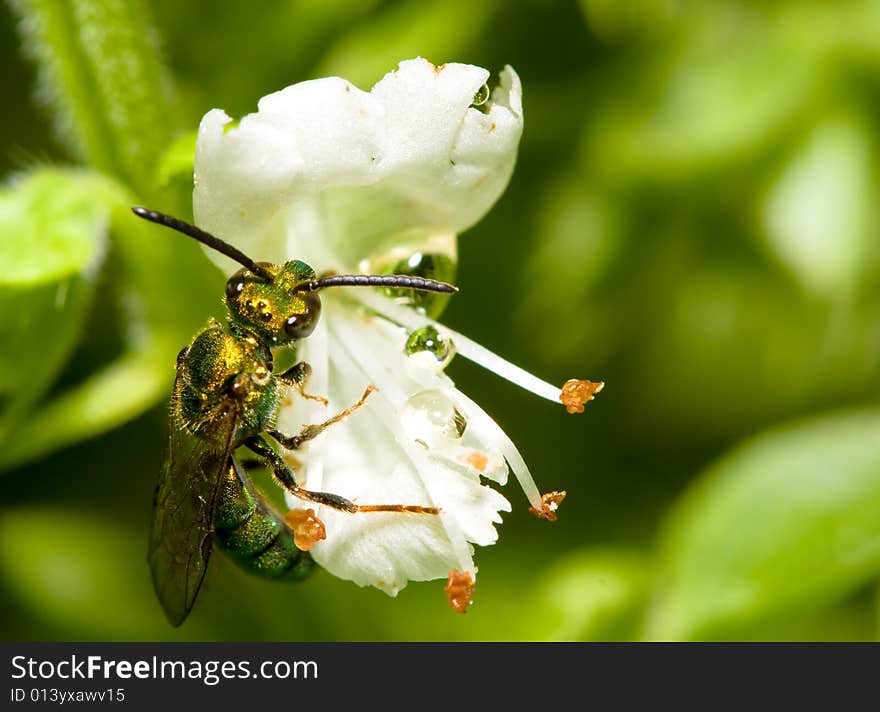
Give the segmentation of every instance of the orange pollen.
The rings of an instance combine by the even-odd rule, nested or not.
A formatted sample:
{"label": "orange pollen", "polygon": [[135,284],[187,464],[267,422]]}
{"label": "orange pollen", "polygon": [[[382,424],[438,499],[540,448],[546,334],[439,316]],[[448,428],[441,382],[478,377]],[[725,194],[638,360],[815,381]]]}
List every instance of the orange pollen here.
{"label": "orange pollen", "polygon": [[452,609],[459,613],[466,613],[469,605],[472,603],[472,598],[475,582],[470,572],[462,571],[450,571],[448,577],[447,583],[444,589],[447,600]]}
{"label": "orange pollen", "polygon": [[584,407],[587,402],[593,400],[594,396],[602,390],[604,386],[604,382],[592,382],[588,380],[574,379],[570,379],[563,384],[559,399],[565,406],[568,413],[572,414],[584,412]]}
{"label": "orange pollen", "polygon": [[473,467],[479,472],[484,472],[488,464],[488,458],[485,453],[478,451],[472,451],[465,456],[464,461]]}
{"label": "orange pollen", "polygon": [[293,532],[296,547],[303,551],[309,551],[318,541],[326,539],[326,532],[324,524],[315,514],[314,509],[295,509],[289,511],[285,516],[285,521]]}
{"label": "orange pollen", "polygon": [[552,522],[557,520],[557,510],[559,505],[564,499],[566,495],[566,491],[553,491],[542,495],[541,499],[542,505],[540,510],[530,506],[529,512],[534,515]]}

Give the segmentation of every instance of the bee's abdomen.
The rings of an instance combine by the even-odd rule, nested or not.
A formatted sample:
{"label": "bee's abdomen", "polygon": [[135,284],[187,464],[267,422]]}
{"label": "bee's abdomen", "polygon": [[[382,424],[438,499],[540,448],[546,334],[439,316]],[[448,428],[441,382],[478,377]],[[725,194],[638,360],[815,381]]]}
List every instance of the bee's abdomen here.
{"label": "bee's abdomen", "polygon": [[214,516],[215,540],[220,548],[245,570],[273,580],[299,580],[307,576],[314,564],[310,556],[295,546],[292,533],[279,515],[244,485],[236,469],[239,465],[231,463],[221,485]]}

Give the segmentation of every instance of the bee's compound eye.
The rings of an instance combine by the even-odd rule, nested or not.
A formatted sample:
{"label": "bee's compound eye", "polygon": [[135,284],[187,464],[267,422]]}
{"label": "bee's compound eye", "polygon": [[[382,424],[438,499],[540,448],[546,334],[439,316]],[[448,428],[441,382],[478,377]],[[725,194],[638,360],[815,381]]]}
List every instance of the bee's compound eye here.
{"label": "bee's compound eye", "polygon": [[238,296],[244,288],[244,282],[240,280],[237,276],[234,276],[228,280],[226,284],[226,296],[227,300],[233,300],[238,298]]}
{"label": "bee's compound eye", "polygon": [[318,320],[321,310],[321,304],[319,296],[313,293],[309,293],[306,298],[306,308],[304,312],[291,315],[285,320],[285,330],[288,336],[292,339],[300,339],[308,337],[314,330]]}

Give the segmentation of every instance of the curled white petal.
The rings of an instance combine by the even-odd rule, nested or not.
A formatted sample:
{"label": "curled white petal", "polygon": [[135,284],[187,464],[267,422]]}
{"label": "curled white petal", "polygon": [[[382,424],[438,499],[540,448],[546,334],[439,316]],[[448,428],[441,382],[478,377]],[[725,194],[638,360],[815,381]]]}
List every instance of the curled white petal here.
{"label": "curled white petal", "polygon": [[[365,257],[408,244],[419,244],[437,235],[454,236],[480,219],[501,195],[512,172],[522,128],[521,91],[518,76],[506,67],[488,105],[472,107],[473,97],[490,78],[487,70],[462,63],[436,67],[422,58],[403,62],[366,93],[337,77],[299,83],[260,99],[257,112],[243,117],[236,127],[222,110],[208,111],[199,128],[195,165],[194,211],[197,224],[259,259],[280,262],[294,257],[317,263],[330,253],[341,266],[354,267]],[[321,270],[338,265],[315,264]]]}

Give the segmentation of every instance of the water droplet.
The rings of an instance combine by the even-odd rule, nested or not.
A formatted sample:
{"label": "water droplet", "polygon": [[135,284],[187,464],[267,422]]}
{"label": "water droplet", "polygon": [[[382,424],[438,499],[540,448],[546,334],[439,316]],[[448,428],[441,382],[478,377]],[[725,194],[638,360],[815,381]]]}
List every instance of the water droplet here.
{"label": "water droplet", "polygon": [[[423,252],[417,251],[405,258],[381,265],[380,269],[383,273],[422,277],[452,283],[456,275],[456,268],[455,261],[449,256],[444,254]],[[439,316],[448,302],[450,295],[430,292],[418,292],[413,290],[393,288],[389,288],[384,291],[389,297],[403,297],[414,307],[422,310],[433,319]]]}
{"label": "water droplet", "polygon": [[454,445],[463,435],[467,426],[466,418],[455,406],[451,399],[441,391],[436,389],[422,391],[412,396],[406,403],[401,413],[401,422],[407,434],[417,442],[428,448],[442,449]]}
{"label": "water droplet", "polygon": [[432,354],[437,361],[447,363],[451,359],[454,349],[451,341],[443,337],[434,326],[428,325],[411,332],[404,346],[405,353],[409,356],[425,352]]}
{"label": "water droplet", "polygon": [[478,107],[486,103],[490,96],[490,89],[488,83],[484,83],[476,93],[474,96],[471,106]]}

